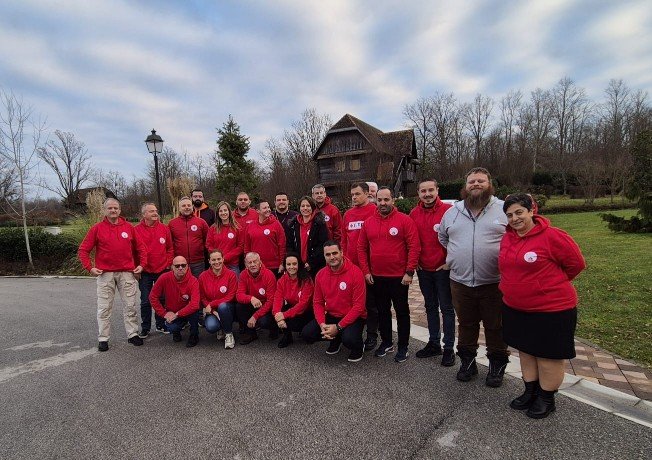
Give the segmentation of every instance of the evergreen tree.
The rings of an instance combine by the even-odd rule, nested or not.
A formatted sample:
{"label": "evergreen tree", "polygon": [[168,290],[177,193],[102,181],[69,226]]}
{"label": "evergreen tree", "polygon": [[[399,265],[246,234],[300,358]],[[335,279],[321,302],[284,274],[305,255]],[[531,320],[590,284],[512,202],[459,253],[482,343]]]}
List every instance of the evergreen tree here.
{"label": "evergreen tree", "polygon": [[250,193],[258,187],[258,180],[255,170],[255,163],[247,158],[250,146],[248,138],[240,133],[240,128],[230,114],[228,120],[223,124],[222,128],[217,130],[218,134],[216,156],[215,155],[217,173],[216,188],[219,197],[230,201],[234,200],[238,192],[243,191]]}

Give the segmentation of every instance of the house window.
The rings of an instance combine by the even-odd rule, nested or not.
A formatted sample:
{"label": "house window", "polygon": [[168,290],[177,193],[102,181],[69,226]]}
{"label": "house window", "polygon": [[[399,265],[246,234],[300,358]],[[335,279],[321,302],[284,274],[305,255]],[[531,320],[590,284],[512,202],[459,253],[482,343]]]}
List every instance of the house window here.
{"label": "house window", "polygon": [[360,170],[361,164],[360,158],[359,157],[357,158],[351,158],[350,161],[350,170],[352,171],[356,171]]}
{"label": "house window", "polygon": [[344,172],[346,167],[346,160],[344,159],[340,160],[336,160],[335,163],[335,168],[337,172]]}

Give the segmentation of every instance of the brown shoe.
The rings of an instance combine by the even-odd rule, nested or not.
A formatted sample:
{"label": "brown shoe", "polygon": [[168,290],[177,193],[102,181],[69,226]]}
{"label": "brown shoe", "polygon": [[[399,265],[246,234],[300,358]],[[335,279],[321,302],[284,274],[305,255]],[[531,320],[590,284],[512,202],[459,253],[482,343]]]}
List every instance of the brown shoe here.
{"label": "brown shoe", "polygon": [[254,333],[246,333],[241,336],[239,343],[241,345],[246,345],[258,339],[258,336],[256,332],[252,332]]}

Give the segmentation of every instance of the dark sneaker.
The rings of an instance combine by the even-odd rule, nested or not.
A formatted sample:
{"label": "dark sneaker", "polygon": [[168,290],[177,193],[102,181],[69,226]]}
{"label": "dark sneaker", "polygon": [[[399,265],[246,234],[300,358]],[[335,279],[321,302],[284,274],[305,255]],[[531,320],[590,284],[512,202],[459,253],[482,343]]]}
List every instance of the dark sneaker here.
{"label": "dark sneaker", "polygon": [[364,352],[363,350],[352,350],[349,355],[348,360],[350,362],[358,362],[362,360]]}
{"label": "dark sneaker", "polygon": [[457,380],[461,381],[466,382],[470,381],[474,376],[477,376],[478,372],[476,361],[474,355],[460,355],[461,361],[461,365],[459,370],[456,376]]}
{"label": "dark sneaker", "polygon": [[139,336],[134,336],[128,339],[128,343],[129,343],[135,346],[142,346],[144,342],[143,341]]}
{"label": "dark sneaker", "polygon": [[427,358],[437,356],[442,354],[442,350],[441,347],[434,343],[429,341],[424,348],[416,352],[415,356],[418,358]]}
{"label": "dark sneaker", "polygon": [[256,332],[252,332],[254,333],[247,333],[243,334],[240,338],[240,342],[238,342],[242,345],[246,345],[258,339],[258,336]]}
{"label": "dark sneaker", "polygon": [[365,352],[369,351],[373,351],[377,346],[377,338],[369,335],[364,343],[364,350]]}
{"label": "dark sneaker", "polygon": [[341,348],[341,340],[336,339],[332,339],[334,340],[331,340],[329,345],[326,351],[326,354],[331,355],[338,354]]}
{"label": "dark sneaker", "polygon": [[485,384],[490,387],[497,388],[502,385],[504,375],[507,365],[509,361],[507,357],[497,357],[499,358],[489,357],[489,371],[486,377]]}
{"label": "dark sneaker", "polygon": [[165,326],[156,326],[156,331],[163,334],[170,334],[170,333]]}
{"label": "dark sneaker", "polygon": [[186,342],[186,347],[189,348],[195,347],[198,343],[198,335],[191,334],[188,339],[187,344]]}
{"label": "dark sneaker", "polygon": [[271,329],[269,333],[269,340],[277,340],[279,337],[279,333],[278,329]]}
{"label": "dark sneaker", "polygon": [[173,341],[176,342],[180,342],[182,341],[182,337],[181,332],[175,332],[171,335],[173,335]]}
{"label": "dark sneaker", "polygon": [[282,338],[281,339],[278,343],[278,348],[283,348],[287,347],[291,344],[293,343],[293,338],[292,333],[284,333]]}
{"label": "dark sneaker", "polygon": [[392,342],[387,342],[383,341],[379,347],[377,349],[374,354],[377,357],[382,357],[386,356],[387,353],[391,353],[394,352],[394,348]]}
{"label": "dark sneaker", "polygon": [[401,363],[407,360],[409,355],[407,347],[400,347],[397,352],[394,359],[396,363]]}
{"label": "dark sneaker", "polygon": [[109,348],[108,343],[107,341],[100,341],[98,344],[98,351],[103,352],[108,351]]}
{"label": "dark sneaker", "polygon": [[[455,354],[453,349],[444,349],[442,358],[441,363],[442,366],[449,367],[453,366],[455,363]],[[417,355],[418,357],[418,353],[417,351]]]}
{"label": "dark sneaker", "polygon": [[149,334],[149,330],[144,330],[140,332],[138,336],[142,339],[145,339]]}

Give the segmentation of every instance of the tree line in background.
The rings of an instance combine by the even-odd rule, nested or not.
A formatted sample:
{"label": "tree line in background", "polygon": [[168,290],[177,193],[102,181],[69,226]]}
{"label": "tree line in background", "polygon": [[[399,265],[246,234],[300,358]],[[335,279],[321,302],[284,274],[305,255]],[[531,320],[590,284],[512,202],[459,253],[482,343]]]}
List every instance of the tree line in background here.
{"label": "tree line in background", "polygon": [[[420,166],[418,178],[433,177],[456,188],[467,169],[480,165],[489,168],[499,186],[546,194],[561,193],[582,196],[589,202],[599,195],[623,196],[634,167],[633,147],[639,137],[652,128],[652,110],[646,91],[633,91],[621,80],[610,80],[601,101],[591,101],[584,90],[568,78],[563,78],[551,88],[534,90],[527,94],[515,89],[498,100],[478,93],[471,101],[460,101],[451,93],[440,93],[421,98],[403,108],[405,126],[414,129]],[[78,189],[92,187],[105,187],[121,199],[125,216],[137,216],[141,202],[155,201],[156,189],[153,157],[149,159],[145,175],[128,177],[118,170],[103,171],[92,166],[92,158],[83,142],[70,132],[58,130],[46,138],[44,124],[35,117],[32,109],[12,93],[3,91],[0,121],[0,197],[5,215],[27,221],[47,223],[56,214],[74,214],[79,200]],[[259,163],[249,159],[249,140],[231,115],[218,129],[215,151],[201,154],[178,152],[166,145],[159,157],[163,206],[169,213],[178,194],[197,186],[213,204],[220,200],[233,201],[239,190],[249,191],[253,197],[273,197],[277,191],[284,191],[294,200],[307,193],[319,179],[312,156],[333,123],[331,116],[319,114],[316,109],[307,109],[279,136],[266,139]],[[37,178],[36,167],[40,161],[49,168],[55,179],[46,184]],[[40,188],[58,194],[59,199],[39,200]]]}

